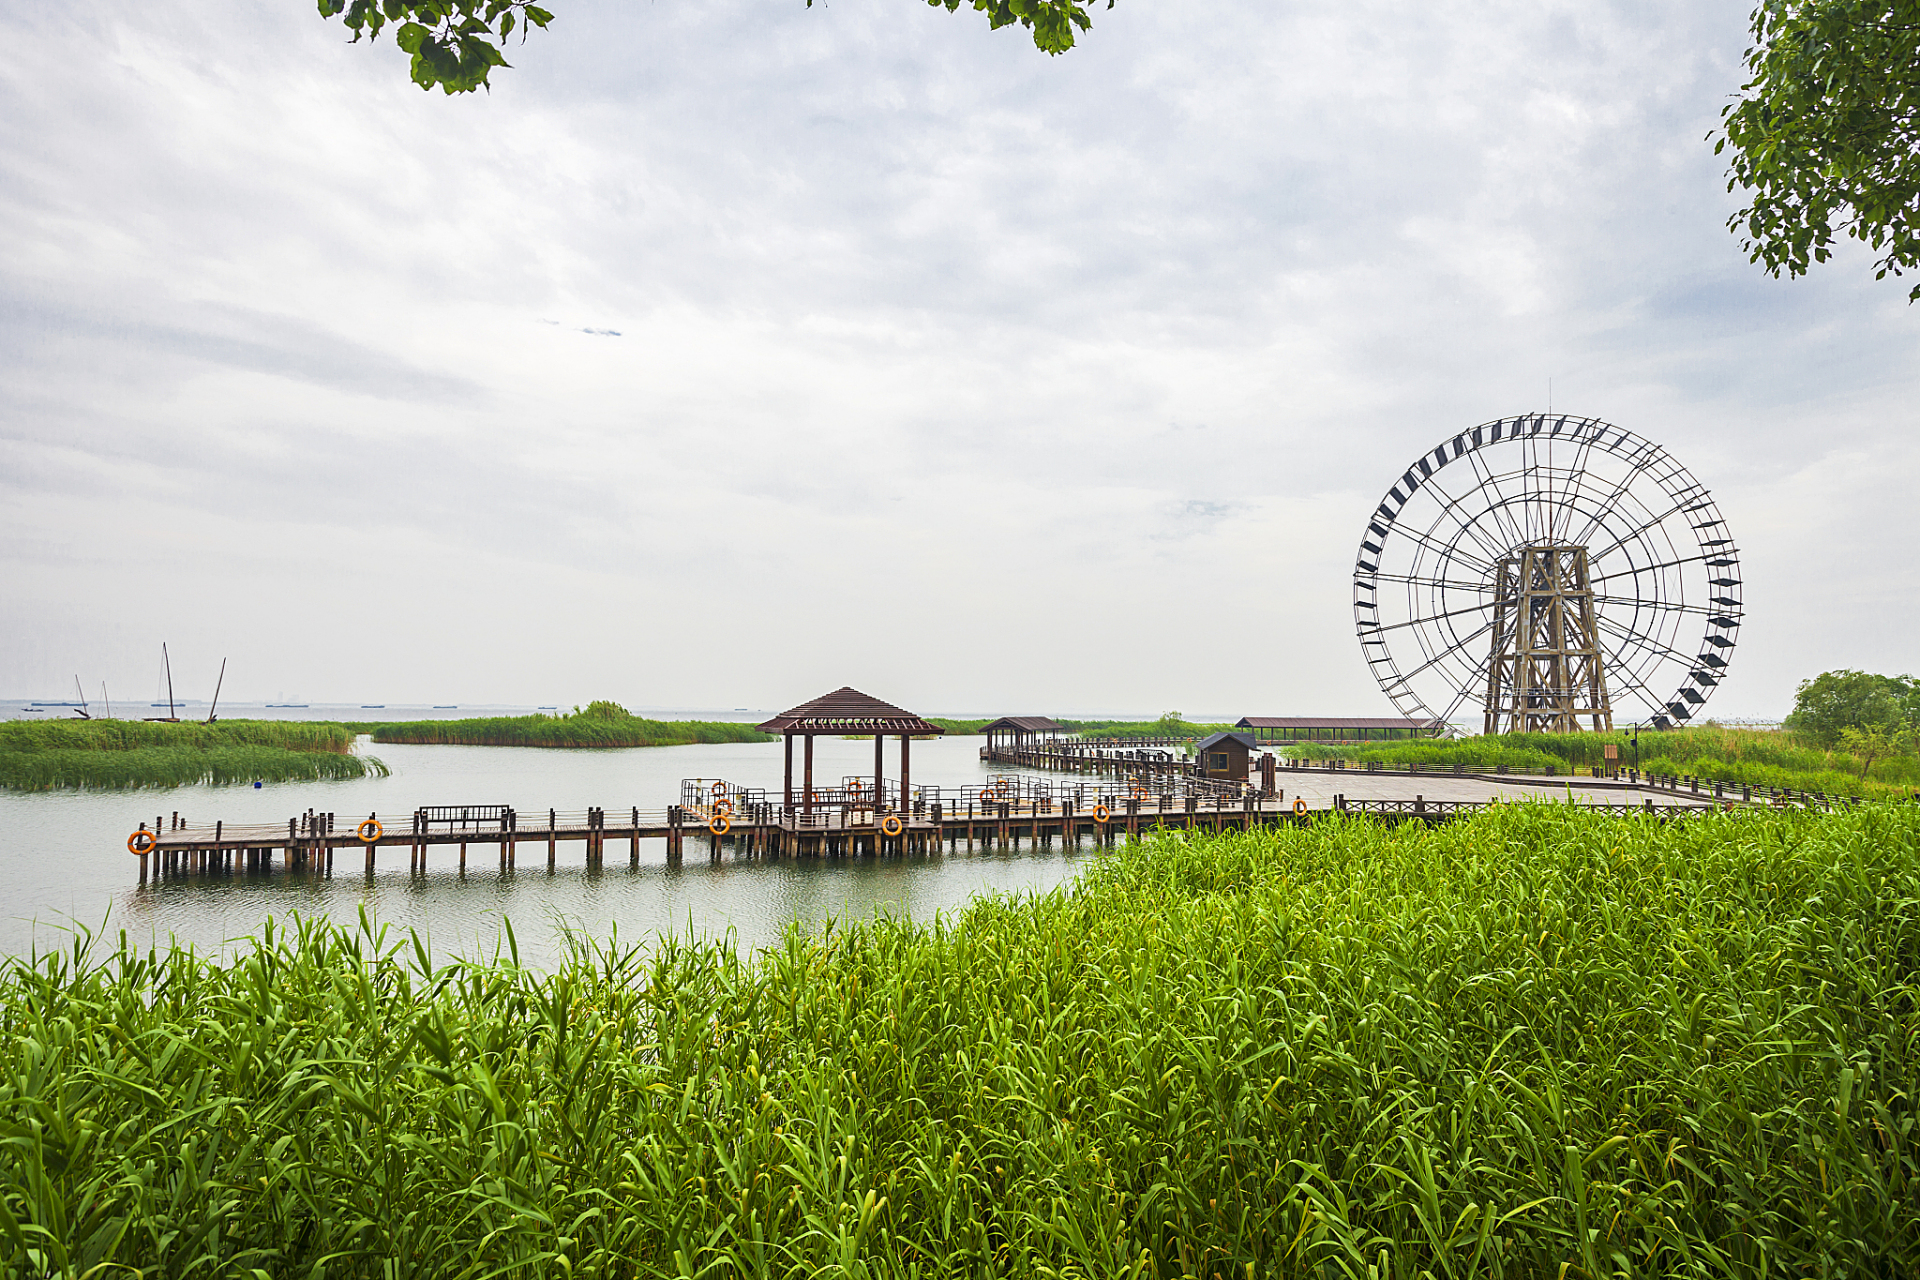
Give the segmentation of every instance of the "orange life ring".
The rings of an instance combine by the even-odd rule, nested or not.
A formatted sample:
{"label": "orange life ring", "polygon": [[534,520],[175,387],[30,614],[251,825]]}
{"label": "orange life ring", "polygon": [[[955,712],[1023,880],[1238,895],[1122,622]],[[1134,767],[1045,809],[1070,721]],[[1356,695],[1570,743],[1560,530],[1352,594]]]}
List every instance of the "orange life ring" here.
{"label": "orange life ring", "polygon": [[729,817],[723,813],[714,816],[708,824],[709,831],[716,836],[724,836],[730,829],[731,824]]}
{"label": "orange life ring", "polygon": [[716,814],[721,814],[730,815],[733,811],[733,807],[731,801],[723,798],[715,803],[712,807]]}
{"label": "orange life ring", "polygon": [[716,781],[710,788],[710,794],[716,797],[720,797],[725,795],[727,791],[727,784],[723,781]]}
{"label": "orange life ring", "polygon": [[889,837],[898,837],[904,829],[904,824],[898,816],[890,814],[883,818],[880,825],[882,833]]}
{"label": "orange life ring", "polygon": [[1102,824],[1107,823],[1110,817],[1110,812],[1106,805],[1097,804],[1092,811],[1092,815],[1095,822]]}
{"label": "orange life ring", "polygon": [[1306,801],[1302,798],[1296,798],[1293,804],[1293,811],[1295,815],[1305,815],[1308,811],[1308,806]]}
{"label": "orange life ring", "polygon": [[356,829],[356,835],[364,843],[371,844],[379,840],[383,833],[382,823],[371,817],[359,823]]}
{"label": "orange life ring", "polygon": [[140,856],[144,856],[154,850],[157,846],[157,838],[156,833],[141,829],[129,835],[127,842],[127,847],[130,853]]}

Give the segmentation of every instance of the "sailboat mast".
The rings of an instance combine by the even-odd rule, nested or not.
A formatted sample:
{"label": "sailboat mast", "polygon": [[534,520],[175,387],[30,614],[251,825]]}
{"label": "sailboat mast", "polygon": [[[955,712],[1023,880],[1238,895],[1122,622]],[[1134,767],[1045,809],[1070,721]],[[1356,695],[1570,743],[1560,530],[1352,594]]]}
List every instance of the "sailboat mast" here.
{"label": "sailboat mast", "polygon": [[170,719],[177,720],[177,712],[175,708],[173,688],[171,681],[170,662],[166,643],[163,641],[163,663],[165,671],[167,684]]}
{"label": "sailboat mast", "polygon": [[219,678],[216,685],[216,692],[206,723],[211,724],[215,722],[219,695],[224,679],[224,670],[228,660],[223,657]]}

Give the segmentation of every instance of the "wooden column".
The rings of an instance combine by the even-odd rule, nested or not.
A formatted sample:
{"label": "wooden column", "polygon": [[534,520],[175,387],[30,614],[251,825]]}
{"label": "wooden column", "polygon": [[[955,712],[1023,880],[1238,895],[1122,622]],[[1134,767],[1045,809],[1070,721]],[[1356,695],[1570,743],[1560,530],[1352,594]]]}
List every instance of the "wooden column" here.
{"label": "wooden column", "polygon": [[910,784],[910,745],[911,735],[902,733],[900,742],[902,809],[907,821],[911,821],[912,803]]}
{"label": "wooden column", "polygon": [[786,812],[791,812],[793,805],[793,734],[789,731],[783,734],[784,752],[784,804]]}
{"label": "wooden column", "polygon": [[805,734],[804,746],[803,808],[806,813],[811,814],[813,805],[813,763],[814,745],[813,734]]}
{"label": "wooden column", "polygon": [[884,734],[877,731],[874,735],[875,748],[874,753],[874,775],[873,820],[876,825],[876,852],[878,839],[877,825],[884,809],[883,766],[882,752],[884,739]]}

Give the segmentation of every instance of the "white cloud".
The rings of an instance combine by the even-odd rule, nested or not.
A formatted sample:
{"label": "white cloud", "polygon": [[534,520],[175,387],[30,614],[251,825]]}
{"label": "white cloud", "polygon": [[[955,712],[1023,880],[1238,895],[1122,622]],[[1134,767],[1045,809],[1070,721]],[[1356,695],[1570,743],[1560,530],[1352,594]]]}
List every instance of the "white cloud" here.
{"label": "white cloud", "polygon": [[[1352,641],[1346,577],[1365,512],[1414,455],[1464,426],[1542,403],[1603,416],[1665,443],[1715,490],[1747,547],[1754,614],[1716,713],[1779,712],[1798,677],[1833,664],[1909,669],[1915,607],[1871,549],[1911,545],[1920,530],[1893,477],[1912,465],[1916,314],[1852,254],[1802,282],[1767,281],[1721,225],[1734,205],[1704,138],[1738,78],[1743,6],[1121,4],[1066,58],[904,0],[636,5],[569,0],[487,94],[452,100],[412,89],[392,45],[356,48],[302,7],[111,4],[0,17],[0,587],[10,596],[0,693],[52,694],[75,669],[141,685],[160,637],[180,652],[233,655],[228,697],[299,687],[314,699],[784,705],[847,681],[924,710],[1371,711],[1381,707]],[[1232,660],[1195,658],[1208,635]]]}

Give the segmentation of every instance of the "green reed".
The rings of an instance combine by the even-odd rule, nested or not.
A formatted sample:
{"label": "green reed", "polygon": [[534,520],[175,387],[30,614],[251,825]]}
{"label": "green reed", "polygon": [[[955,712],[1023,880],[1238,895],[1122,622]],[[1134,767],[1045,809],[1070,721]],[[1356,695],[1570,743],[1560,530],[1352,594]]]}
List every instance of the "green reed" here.
{"label": "green reed", "polygon": [[[1920,790],[1920,759],[1910,756],[1880,760],[1863,777],[1858,756],[1815,747],[1800,736],[1786,731],[1703,726],[1661,732],[1643,731],[1640,736],[1640,766],[1647,771],[1692,775],[1712,780],[1850,795],[1893,797]],[[1542,771],[1550,765],[1560,772],[1606,766],[1604,747],[1616,746],[1618,767],[1629,767],[1634,759],[1630,734],[1618,730],[1608,733],[1484,735],[1455,739],[1425,739],[1335,747],[1312,744],[1289,744],[1281,749],[1289,756],[1445,766],[1457,763],[1478,769],[1502,766],[1524,771]]]}
{"label": "green reed", "polygon": [[1840,814],[1736,812],[1671,824],[1524,804],[1437,829],[1334,822],[1243,835],[1157,834],[1097,862],[1069,891],[983,901],[953,920],[796,930],[764,953],[669,939],[646,949],[582,938],[551,973],[521,968],[511,946],[486,961],[440,961],[417,939],[310,923],[268,931],[227,961],[182,949],[41,954],[0,971],[0,1244],[9,1274],[408,1277],[1286,1277],[1909,1276],[1920,1270],[1914,1098],[1920,1093],[1920,809],[1879,804]]}
{"label": "green reed", "polygon": [[391,743],[572,748],[615,748],[712,743],[766,742],[773,738],[742,722],[660,721],[631,716],[608,717],[579,715],[559,716],[538,715],[394,722],[370,726],[374,742]]}
{"label": "green reed", "polygon": [[353,735],[344,725],[312,722],[222,721],[213,724],[71,719],[65,721],[0,721],[0,787],[14,790],[109,789],[310,780],[336,780],[388,773],[380,760],[351,754]]}

